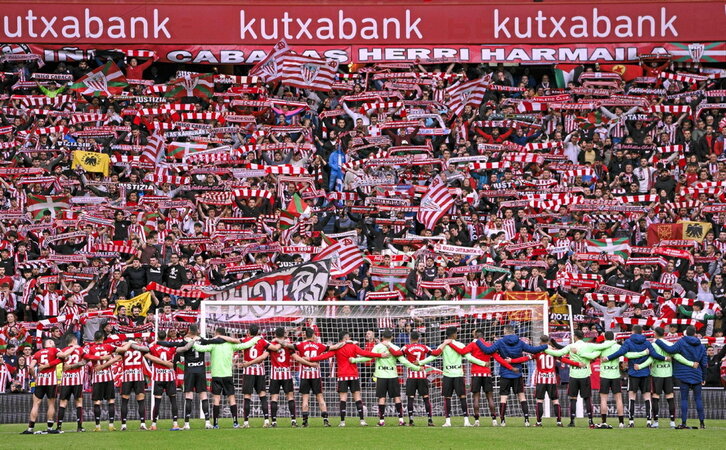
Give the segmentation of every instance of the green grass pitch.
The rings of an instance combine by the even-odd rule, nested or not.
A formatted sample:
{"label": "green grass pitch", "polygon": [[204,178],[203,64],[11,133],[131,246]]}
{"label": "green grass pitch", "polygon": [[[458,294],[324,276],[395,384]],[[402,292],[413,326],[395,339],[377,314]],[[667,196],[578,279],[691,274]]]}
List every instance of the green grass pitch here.
{"label": "green grass pitch", "polygon": [[[190,431],[169,432],[170,420],[161,420],[157,431],[138,431],[138,421],[129,422],[129,432],[108,432],[104,421],[100,433],[92,432],[93,423],[86,423],[87,433],[75,433],[75,424],[72,420],[64,424],[66,433],[59,435],[19,435],[26,427],[20,424],[0,425],[0,448],[88,449],[141,448],[149,450],[195,448],[222,448],[279,449],[284,448],[305,449],[441,449],[496,448],[519,449],[535,448],[540,449],[665,449],[678,448],[723,449],[726,441],[726,421],[706,421],[707,430],[675,430],[668,428],[646,429],[644,419],[636,419],[636,429],[590,430],[585,419],[577,419],[577,428],[557,428],[552,419],[546,419],[542,428],[524,428],[521,418],[509,418],[506,428],[493,428],[489,419],[485,417],[480,428],[463,428],[463,418],[452,418],[453,428],[442,428],[443,419],[437,418],[435,428],[426,427],[425,418],[417,418],[415,427],[398,427],[396,418],[387,418],[387,425],[382,428],[375,426],[377,419],[368,417],[369,427],[360,427],[357,420],[350,418],[345,428],[338,428],[336,417],[331,420],[332,428],[323,428],[321,418],[312,419],[310,428],[290,428],[289,419],[280,419],[277,429],[262,429],[262,420],[251,420],[251,429],[233,429],[231,419],[222,419],[219,430],[204,430],[202,420],[194,420]],[[45,428],[45,423],[38,423],[36,430]],[[610,418],[609,423],[617,425],[617,418]],[[697,425],[698,421],[690,421],[689,425]]]}

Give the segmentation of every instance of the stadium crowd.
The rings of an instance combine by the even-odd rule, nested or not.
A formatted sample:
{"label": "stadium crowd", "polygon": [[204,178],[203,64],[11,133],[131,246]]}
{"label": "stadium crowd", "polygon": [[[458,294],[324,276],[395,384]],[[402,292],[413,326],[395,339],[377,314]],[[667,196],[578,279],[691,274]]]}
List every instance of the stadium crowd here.
{"label": "stadium crowd", "polygon": [[[713,350],[709,383],[717,385],[726,374],[722,366],[726,299],[726,170],[724,146],[726,131],[724,70],[677,62],[661,55],[644,55],[634,77],[592,65],[575,67],[477,66],[439,60],[342,68],[325,84],[300,68],[301,79],[289,84],[278,74],[260,69],[248,75],[219,73],[233,68],[183,67],[157,62],[153,53],[99,51],[92,60],[44,64],[34,55],[8,50],[2,64],[0,127],[0,346],[5,364],[0,365],[0,390],[28,391],[32,376],[27,366],[39,334],[57,341],[72,333],[80,343],[93,341],[98,329],[111,334],[149,331],[156,315],[179,322],[193,319],[210,286],[220,286],[312,260],[336,244],[339,250],[324,300],[443,300],[524,298],[524,292],[548,295],[553,313],[572,311],[577,327],[609,332],[663,326],[675,334],[691,325]],[[151,306],[127,301],[149,292]]]}

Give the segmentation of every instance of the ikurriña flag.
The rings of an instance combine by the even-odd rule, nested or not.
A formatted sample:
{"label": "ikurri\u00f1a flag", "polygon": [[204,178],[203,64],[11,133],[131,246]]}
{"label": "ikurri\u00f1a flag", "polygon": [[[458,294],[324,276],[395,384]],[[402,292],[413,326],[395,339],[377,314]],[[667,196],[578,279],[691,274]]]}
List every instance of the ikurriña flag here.
{"label": "ikurri\u00f1a flag", "polygon": [[128,85],[127,81],[120,68],[112,61],[108,61],[106,64],[90,72],[79,79],[70,86],[70,89],[80,93],[81,95],[100,96],[105,96],[109,97],[120,94]]}

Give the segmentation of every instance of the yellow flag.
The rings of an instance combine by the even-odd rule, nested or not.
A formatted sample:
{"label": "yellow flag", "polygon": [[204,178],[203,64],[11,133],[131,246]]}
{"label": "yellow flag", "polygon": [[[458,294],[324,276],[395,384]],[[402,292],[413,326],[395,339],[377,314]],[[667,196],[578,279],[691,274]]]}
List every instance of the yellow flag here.
{"label": "yellow flag", "polygon": [[77,151],[73,151],[72,168],[74,169],[80,167],[89,172],[103,173],[107,177],[109,173],[110,161],[109,155],[97,152]]}
{"label": "yellow flag", "polygon": [[124,300],[116,300],[116,308],[113,314],[118,314],[118,311],[121,306],[125,306],[128,314],[130,315],[131,309],[135,306],[139,306],[141,309],[140,316],[146,316],[149,310],[152,303],[151,294],[150,292],[146,292],[130,299]]}
{"label": "yellow flag", "polygon": [[682,224],[682,239],[687,240],[694,240],[699,242],[699,243],[703,241],[709,231],[711,232],[712,224],[708,222],[682,221],[681,220],[680,224]]}

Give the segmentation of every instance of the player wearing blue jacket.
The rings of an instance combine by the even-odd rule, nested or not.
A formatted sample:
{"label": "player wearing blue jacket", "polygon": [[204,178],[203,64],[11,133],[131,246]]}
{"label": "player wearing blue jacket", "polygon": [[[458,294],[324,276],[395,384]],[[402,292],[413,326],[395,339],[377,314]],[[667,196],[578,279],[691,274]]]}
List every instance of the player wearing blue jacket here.
{"label": "player wearing blue jacket", "polygon": [[[629,377],[628,384],[629,410],[629,428],[634,428],[634,417],[635,403],[638,390],[641,392],[645,404],[647,420],[647,426],[651,427],[651,388],[650,369],[647,367],[635,369],[635,365],[644,363],[648,359],[648,355],[639,358],[628,360],[628,373]],[[663,361],[665,357],[657,353],[652,346],[642,334],[642,326],[638,325],[633,325],[633,333],[622,345],[619,350],[601,359],[606,361],[618,358],[629,352],[641,352],[648,349],[649,357]]]}
{"label": "player wearing blue jacket", "polygon": [[687,429],[686,420],[687,422],[689,390],[693,390],[697,410],[700,423],[700,428],[705,428],[704,420],[705,418],[701,388],[705,380],[708,361],[705,348],[699,339],[695,336],[696,328],[692,326],[686,328],[685,336],[671,346],[660,340],[655,343],[668,353],[678,353],[690,361],[699,362],[699,368],[688,366],[676,361],[674,365],[674,376],[680,381],[681,405],[681,416],[682,424],[677,427],[679,429]]}
{"label": "player wearing blue jacket", "polygon": [[[515,359],[523,356],[523,352],[532,353],[532,354],[541,352],[548,348],[548,345],[531,346],[520,339],[515,333],[512,327],[508,326],[504,328],[504,336],[500,339],[496,341],[490,346],[485,345],[481,339],[476,342],[477,346],[486,354],[491,354],[497,351],[503,358]],[[517,371],[513,371],[500,365],[500,406],[501,426],[506,426],[505,421],[505,417],[507,401],[510,389],[518,396],[524,417],[525,422],[525,426],[530,426],[528,411],[528,406],[525,395],[521,371],[520,372],[521,364],[512,364]]]}

